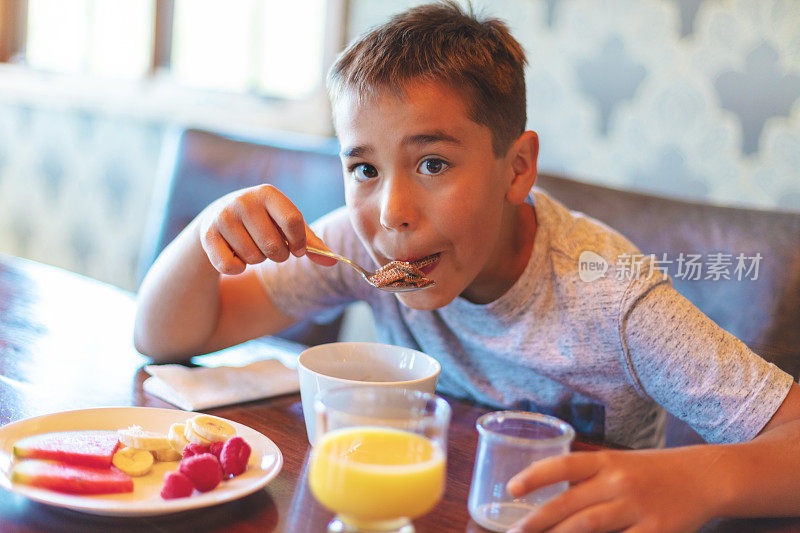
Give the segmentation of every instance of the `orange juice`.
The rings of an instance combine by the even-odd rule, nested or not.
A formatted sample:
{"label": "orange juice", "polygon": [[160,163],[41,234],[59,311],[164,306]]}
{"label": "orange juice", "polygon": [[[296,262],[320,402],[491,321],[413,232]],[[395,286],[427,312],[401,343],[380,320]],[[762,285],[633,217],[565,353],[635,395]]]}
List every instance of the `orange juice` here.
{"label": "orange juice", "polygon": [[313,448],[309,472],[310,489],[321,504],[338,513],[344,521],[381,521],[421,516],[431,510],[440,499],[444,489],[445,469],[444,454],[438,445],[417,434],[399,430],[379,427],[351,427],[327,432]]}

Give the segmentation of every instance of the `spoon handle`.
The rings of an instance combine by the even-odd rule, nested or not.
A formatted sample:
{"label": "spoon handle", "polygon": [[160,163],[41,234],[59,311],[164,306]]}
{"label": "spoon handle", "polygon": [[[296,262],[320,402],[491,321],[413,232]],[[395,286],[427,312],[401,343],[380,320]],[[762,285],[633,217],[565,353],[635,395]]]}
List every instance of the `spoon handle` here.
{"label": "spoon handle", "polygon": [[350,260],[342,256],[332,252],[309,246],[305,249],[309,252],[329,257],[337,260],[337,261],[346,263],[352,267],[360,273],[365,279],[369,277],[370,273],[367,272],[364,268]]}

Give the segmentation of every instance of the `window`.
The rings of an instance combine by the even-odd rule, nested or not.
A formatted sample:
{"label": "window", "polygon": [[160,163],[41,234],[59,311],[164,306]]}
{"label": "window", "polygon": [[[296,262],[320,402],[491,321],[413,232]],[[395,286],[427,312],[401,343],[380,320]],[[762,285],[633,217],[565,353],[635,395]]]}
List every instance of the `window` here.
{"label": "window", "polygon": [[170,68],[176,80],[187,85],[211,89],[252,93],[284,98],[301,98],[309,96],[322,81],[326,0],[229,0],[223,4],[216,0],[176,0],[175,4]]}
{"label": "window", "polygon": [[[10,87],[23,98],[25,91],[5,73],[24,73],[39,84],[38,89],[67,92],[72,102],[92,103],[99,86],[106,94],[105,99],[118,103],[138,90],[141,101],[131,106],[141,113],[163,114],[186,123],[199,124],[192,116],[216,114],[216,122],[227,122],[219,113],[233,113],[250,127],[270,114],[262,109],[280,103],[280,111],[275,110],[272,127],[284,127],[286,123],[300,124],[310,133],[330,132],[326,111],[319,113],[328,102],[324,95],[324,75],[327,65],[342,47],[346,33],[344,25],[346,0],[87,0],[0,0],[0,61],[12,64],[0,67],[0,92]],[[315,113],[325,117],[326,125],[313,124]],[[296,114],[293,120],[285,117],[288,111]]]}
{"label": "window", "polygon": [[24,61],[29,67],[46,71],[128,78],[139,78],[145,75],[149,70],[153,47],[154,0],[28,0],[28,7]]}

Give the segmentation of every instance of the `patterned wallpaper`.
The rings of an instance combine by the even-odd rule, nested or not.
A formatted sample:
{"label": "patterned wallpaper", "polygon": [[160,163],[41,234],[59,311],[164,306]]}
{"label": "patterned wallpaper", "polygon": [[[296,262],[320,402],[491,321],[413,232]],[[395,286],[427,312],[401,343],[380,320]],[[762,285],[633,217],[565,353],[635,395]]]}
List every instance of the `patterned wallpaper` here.
{"label": "patterned wallpaper", "polygon": [[[528,54],[528,127],[537,131],[541,138],[540,169],[568,174],[593,182],[682,198],[706,200],[731,205],[800,210],[800,0],[472,0],[476,9],[506,20]],[[351,13],[350,38],[395,12],[423,2],[398,0],[356,0]]]}
{"label": "patterned wallpaper", "polygon": [[164,130],[163,125],[74,110],[35,109],[29,106],[0,105],[0,252],[33,259],[65,268],[129,289],[136,287],[136,265],[153,186]]}
{"label": "patterned wallpaper", "polygon": [[[529,55],[528,84],[529,127],[541,134],[541,170],[565,173],[587,181],[684,198],[760,208],[800,210],[800,0],[474,0],[474,4],[507,21]],[[130,289],[136,288],[136,266],[166,124],[105,113],[0,103],[0,251],[60,266]],[[397,0],[353,0],[348,24],[352,36],[419,1]]]}

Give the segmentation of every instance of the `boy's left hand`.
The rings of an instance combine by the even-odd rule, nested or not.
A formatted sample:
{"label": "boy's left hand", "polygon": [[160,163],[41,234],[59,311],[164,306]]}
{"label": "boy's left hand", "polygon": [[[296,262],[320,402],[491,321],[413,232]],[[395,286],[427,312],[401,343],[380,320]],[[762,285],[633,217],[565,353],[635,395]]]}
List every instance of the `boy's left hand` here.
{"label": "boy's left hand", "polygon": [[697,446],[688,448],[665,450],[579,452],[545,459],[532,464],[509,481],[508,490],[516,498],[543,486],[562,481],[570,481],[570,488],[545,504],[513,526],[511,532],[594,532],[623,531],[627,533],[695,531],[715,515],[720,480],[714,474],[714,465],[721,454],[718,446]]}

